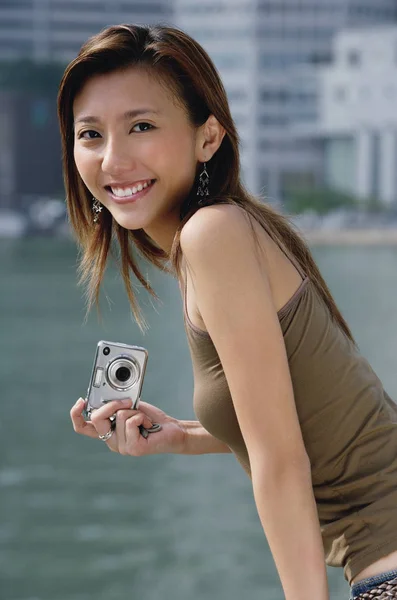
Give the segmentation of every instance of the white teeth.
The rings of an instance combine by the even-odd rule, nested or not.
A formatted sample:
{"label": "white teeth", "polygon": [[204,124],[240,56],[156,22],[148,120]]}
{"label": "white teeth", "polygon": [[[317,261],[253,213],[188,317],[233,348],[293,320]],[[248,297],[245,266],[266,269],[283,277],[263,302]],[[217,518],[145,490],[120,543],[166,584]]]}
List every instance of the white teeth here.
{"label": "white teeth", "polygon": [[135,194],[139,191],[141,191],[150,185],[151,182],[146,182],[143,184],[138,184],[138,185],[131,188],[124,188],[126,189],[119,188],[115,188],[111,187],[111,190],[114,195],[118,197],[127,197]]}

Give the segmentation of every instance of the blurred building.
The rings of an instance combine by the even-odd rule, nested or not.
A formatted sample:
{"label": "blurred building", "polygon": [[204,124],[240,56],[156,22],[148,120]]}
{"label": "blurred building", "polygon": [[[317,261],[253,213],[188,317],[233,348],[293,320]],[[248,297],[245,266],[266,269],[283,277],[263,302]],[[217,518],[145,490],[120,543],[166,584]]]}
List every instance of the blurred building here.
{"label": "blurred building", "polygon": [[270,199],[286,198],[289,189],[323,183],[324,175],[321,141],[308,138],[294,140],[289,131],[292,124],[311,122],[317,117],[317,87],[315,68],[319,65],[331,64],[333,57],[333,38],[338,31],[347,28],[397,22],[397,0],[257,0],[256,34],[258,46],[259,109],[258,120],[258,145],[260,185]]}
{"label": "blurred building", "polygon": [[[333,38],[340,30],[397,23],[397,0],[111,0],[0,0],[0,61],[29,57],[38,62],[55,61],[67,62],[75,55],[83,42],[91,35],[110,24],[123,22],[176,24],[189,33],[201,43],[213,59],[223,79],[241,139],[243,178],[251,191],[264,193],[271,202],[285,199],[290,189],[320,184],[329,180],[329,163],[324,163],[324,136],[307,135],[297,138],[291,131],[316,124],[319,117],[317,68],[333,64],[334,51]],[[5,140],[13,134],[3,115],[0,119],[4,134],[0,140],[0,172],[16,173],[16,168],[8,170],[10,159]],[[41,100],[36,98],[26,113],[43,116],[44,108],[36,109]],[[16,189],[16,184],[8,174],[7,190]],[[8,100],[9,111],[14,104]]]}
{"label": "blurred building", "polygon": [[314,121],[317,117],[318,94],[316,67],[332,63],[333,57],[333,36],[344,28],[397,22],[397,0],[391,0],[268,0],[174,0],[175,22],[198,40],[210,54],[219,70],[227,90],[232,111],[242,139],[242,161],[246,182],[254,192],[264,192],[271,202],[286,198],[289,189],[322,184],[324,177],[324,165],[321,139],[310,138],[296,139],[291,134],[291,126]]}
{"label": "blurred building", "polygon": [[[167,22],[172,14],[172,3],[168,0],[123,0],[0,0],[0,62],[16,61],[22,59],[31,59],[38,64],[56,62],[66,65],[77,53],[82,44],[92,35],[109,25],[124,22],[148,23]],[[2,90],[0,84],[0,208],[11,208],[24,210],[39,196],[61,197],[63,193],[59,132],[56,111],[55,93],[38,93],[28,89],[20,91]]]}
{"label": "blurred building", "polygon": [[239,132],[241,144],[241,159],[243,180],[251,191],[257,191],[259,166],[257,153],[258,119],[257,112],[258,90],[257,43],[255,38],[256,8],[256,0],[174,0],[175,13],[174,17],[176,24],[198,41],[207,51],[221,75],[228,97],[232,114]]}
{"label": "blurred building", "polygon": [[61,154],[59,130],[56,111],[56,99],[43,94],[35,94],[27,90],[23,92],[13,91],[0,91],[0,208],[24,210],[34,198],[45,196],[63,198],[63,185],[61,165]]}
{"label": "blurred building", "polygon": [[172,14],[172,0],[55,0],[0,0],[0,60],[30,57],[37,62],[58,61],[67,63],[75,56],[83,43],[91,36],[107,26],[124,22],[153,23],[169,19]]}
{"label": "blurred building", "polygon": [[347,30],[336,35],[334,47],[334,62],[330,66],[320,69],[317,80],[319,101],[317,118],[305,124],[296,125],[294,129],[298,140],[319,140],[323,149],[324,173],[325,183],[330,187],[353,194],[362,199],[376,198],[388,206],[397,203],[397,26],[383,26],[356,30]]}

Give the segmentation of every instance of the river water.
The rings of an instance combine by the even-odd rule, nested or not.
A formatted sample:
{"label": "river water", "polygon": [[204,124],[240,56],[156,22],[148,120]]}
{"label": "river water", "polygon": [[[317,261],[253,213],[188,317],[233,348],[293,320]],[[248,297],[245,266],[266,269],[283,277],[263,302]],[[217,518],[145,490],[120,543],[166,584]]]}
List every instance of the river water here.
{"label": "river water", "polygon": [[[85,325],[82,292],[76,285],[76,250],[69,241],[31,239],[0,241],[0,379],[2,392],[0,426],[0,600],[123,600],[139,598],[146,600],[179,600],[194,599],[239,600],[247,595],[252,600],[279,600],[282,594],[278,576],[257,515],[248,479],[232,455],[125,457],[109,452],[105,444],[74,434],[69,417],[70,407],[80,395],[85,395],[96,343],[101,339],[144,345],[150,351],[142,397],[178,418],[194,419],[192,407],[193,380],[189,353],[183,327],[182,304],[176,280],[148,267],[147,275],[163,303],[154,305],[143,291],[139,295],[151,330],[143,337],[130,315],[122,284],[114,268],[107,273],[102,301],[102,323],[93,311]],[[313,253],[363,352],[372,364],[391,396],[397,400],[397,247],[315,247]],[[332,600],[347,598],[349,590],[341,569],[328,569]]]}

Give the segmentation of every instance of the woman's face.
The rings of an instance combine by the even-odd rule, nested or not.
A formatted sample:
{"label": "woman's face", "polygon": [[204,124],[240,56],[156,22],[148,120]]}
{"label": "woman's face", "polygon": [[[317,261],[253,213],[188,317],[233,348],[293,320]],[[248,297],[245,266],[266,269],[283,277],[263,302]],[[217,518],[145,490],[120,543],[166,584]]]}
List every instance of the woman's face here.
{"label": "woman's face", "polygon": [[[192,127],[184,110],[175,104],[170,94],[148,71],[136,68],[95,76],[86,83],[75,99],[73,107],[75,128],[74,155],[76,166],[83,181],[94,197],[106,206],[117,222],[126,229],[143,229],[155,239],[170,226],[176,228],[179,222],[179,209],[195,180],[197,162],[210,159],[202,156],[202,145],[198,144],[198,129]],[[150,184],[139,192],[139,185]]]}

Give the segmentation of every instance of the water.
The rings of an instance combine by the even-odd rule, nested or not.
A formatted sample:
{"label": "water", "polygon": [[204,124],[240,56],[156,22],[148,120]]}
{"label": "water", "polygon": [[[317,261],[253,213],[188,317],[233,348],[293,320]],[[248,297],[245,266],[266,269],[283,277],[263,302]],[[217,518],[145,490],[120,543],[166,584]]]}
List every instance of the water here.
{"label": "water", "polygon": [[[109,452],[105,444],[74,434],[68,413],[75,400],[86,392],[96,341],[104,339],[144,345],[150,352],[142,399],[157,405],[178,418],[194,419],[192,407],[192,372],[182,318],[182,303],[176,281],[149,268],[149,279],[164,303],[153,306],[143,293],[139,294],[152,329],[143,337],[131,319],[120,279],[112,269],[106,279],[105,292],[111,299],[111,311],[103,295],[103,323],[99,322],[94,311],[84,326],[84,303],[75,278],[76,252],[70,242],[49,240],[0,241],[0,355],[0,377],[2,394],[0,426],[0,596],[1,600],[122,600],[136,598],[169,600],[215,598],[219,600],[239,600],[248,594],[251,600],[283,598],[278,576],[257,515],[248,478],[231,455],[124,457]],[[316,248],[314,254],[345,317],[351,326],[363,353],[371,362],[391,396],[397,399],[397,306],[397,248]],[[328,569],[332,600],[348,598],[348,587],[340,569]]]}

